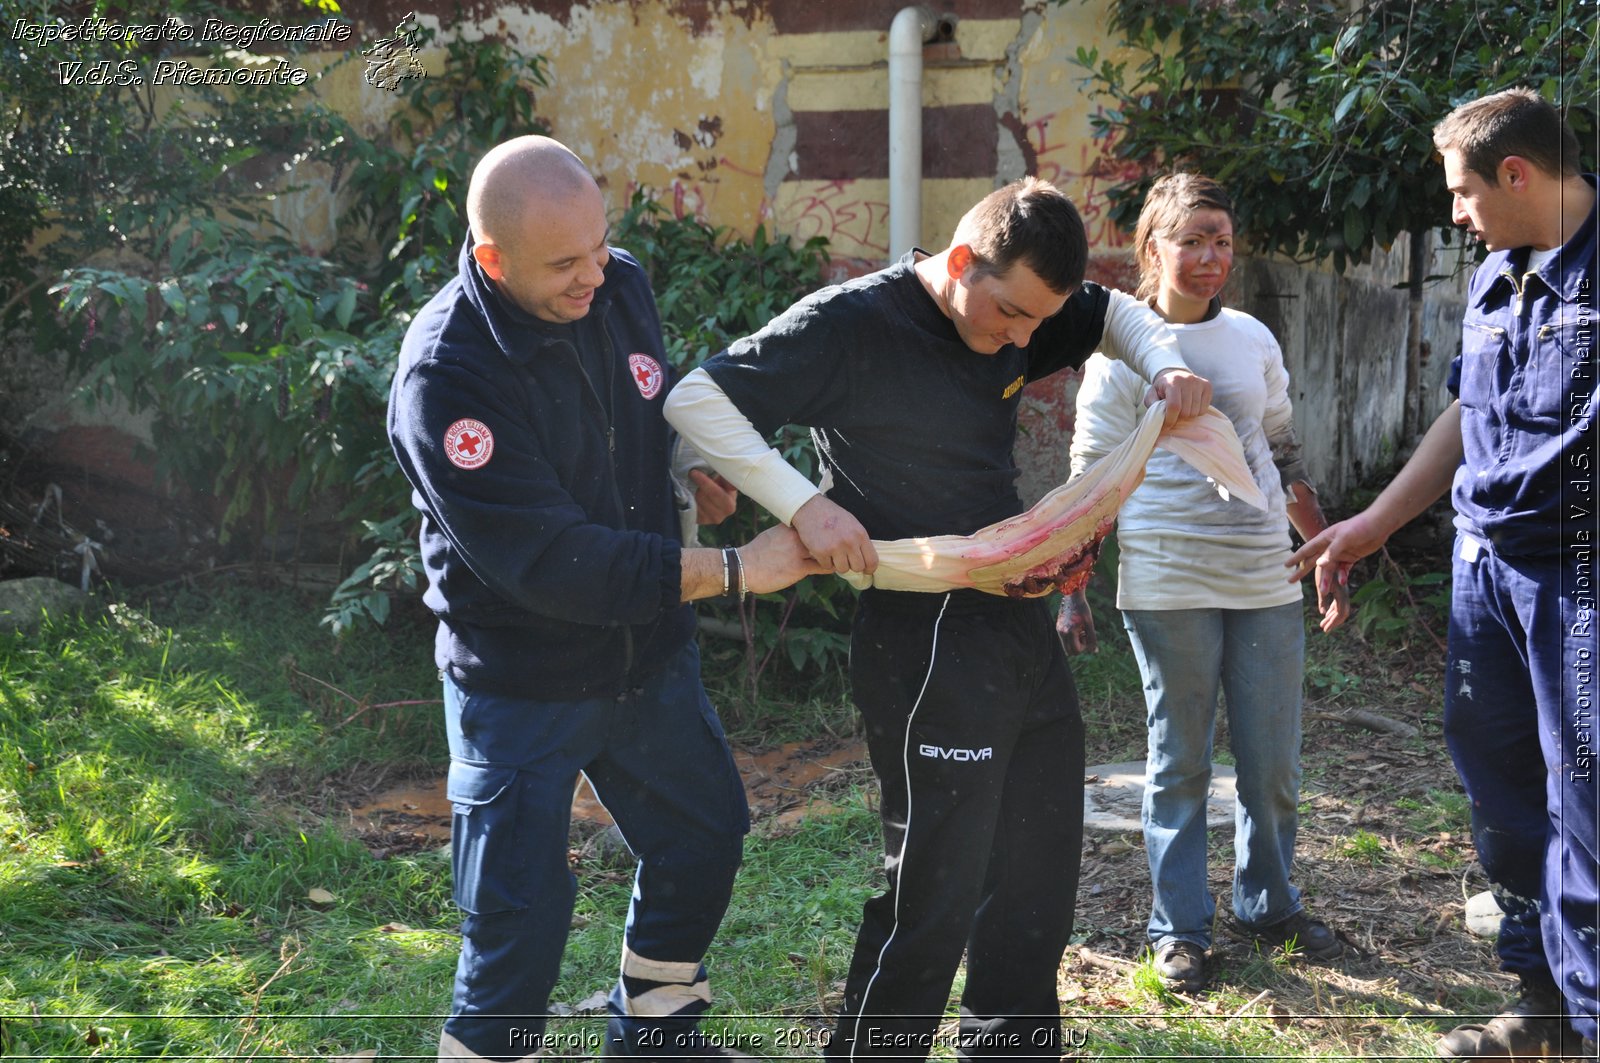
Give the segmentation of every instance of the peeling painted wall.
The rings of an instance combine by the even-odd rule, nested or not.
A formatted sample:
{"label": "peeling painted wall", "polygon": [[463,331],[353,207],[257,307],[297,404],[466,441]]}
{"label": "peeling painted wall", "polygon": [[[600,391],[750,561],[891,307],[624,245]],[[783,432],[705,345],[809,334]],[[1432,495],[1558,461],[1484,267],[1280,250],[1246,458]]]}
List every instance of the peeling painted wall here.
{"label": "peeling painted wall", "polygon": [[[613,209],[620,210],[640,186],[681,214],[697,214],[748,236],[760,222],[797,237],[826,236],[835,255],[868,269],[887,255],[887,30],[901,0],[771,0],[759,2],[660,0],[591,0],[561,4],[546,1],[526,6],[476,5],[462,16],[453,2],[415,4],[419,22],[444,35],[501,36],[548,58],[553,84],[539,95],[539,115],[600,175]],[[1105,217],[1104,191],[1117,172],[1090,135],[1090,107],[1080,93],[1081,72],[1069,58],[1080,44],[1109,49],[1098,5],[1011,0],[949,0],[927,6],[955,24],[954,41],[927,47],[924,59],[924,196],[921,243],[941,247],[966,208],[999,183],[1033,172],[1061,183],[1082,206],[1097,250],[1116,253],[1127,243]],[[360,83],[358,66],[346,65],[320,91],[331,103],[376,125],[385,93]],[[403,13],[387,3],[368,13],[358,37],[376,40]],[[438,69],[438,50],[423,55],[425,67]]]}
{"label": "peeling painted wall", "polygon": [[[356,49],[391,35],[409,11],[443,37],[496,35],[547,58],[552,84],[538,94],[538,113],[597,173],[615,212],[641,187],[680,216],[694,215],[748,236],[759,223],[797,238],[826,237],[841,275],[881,266],[888,247],[887,34],[902,0],[531,0],[515,5],[485,0],[378,0],[345,8],[357,20]],[[1110,222],[1106,194],[1127,172],[1090,133],[1094,109],[1073,56],[1081,45],[1116,58],[1104,26],[1104,3],[1033,0],[933,0],[930,10],[955,24],[953,41],[929,46],[924,53],[924,181],[920,244],[940,249],[965,209],[998,184],[1030,172],[1054,181],[1072,195],[1083,213],[1091,241],[1090,278],[1126,288],[1134,283],[1128,237]],[[1232,299],[1279,331],[1294,376],[1300,425],[1326,500],[1337,500],[1352,483],[1393,456],[1405,325],[1404,297],[1391,289],[1402,251],[1348,278],[1278,263],[1241,263]],[[1033,499],[1065,477],[1075,381],[1060,377],[1028,389],[1018,455],[1024,496]],[[380,128],[396,97],[363,81],[360,57],[326,55],[302,61],[325,75],[316,83],[319,96],[371,131]],[[327,175],[308,166],[293,175],[309,189],[277,198],[277,220],[314,247],[338,239],[338,204],[324,193]],[[1435,393],[1458,343],[1459,285],[1431,289],[1427,316]],[[251,0],[238,6],[279,20],[305,16],[272,12],[272,0]],[[425,70],[442,70],[442,49],[421,55]]]}

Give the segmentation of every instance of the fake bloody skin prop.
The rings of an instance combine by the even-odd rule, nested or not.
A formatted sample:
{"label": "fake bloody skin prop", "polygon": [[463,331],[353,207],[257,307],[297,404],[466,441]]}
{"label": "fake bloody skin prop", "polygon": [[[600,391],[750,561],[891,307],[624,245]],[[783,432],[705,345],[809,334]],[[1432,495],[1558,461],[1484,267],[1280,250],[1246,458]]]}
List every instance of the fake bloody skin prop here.
{"label": "fake bloody skin prop", "polygon": [[1267,504],[1251,474],[1231,422],[1213,407],[1196,417],[1165,426],[1165,401],[1156,401],[1147,410],[1136,428],[1123,442],[1078,477],[1051,491],[1025,512],[964,536],[948,535],[874,542],[880,562],[874,574],[840,574],[858,588],[937,592],[966,587],[1008,597],[1035,597],[1057,589],[1070,594],[1086,584],[1104,538],[1111,531],[1121,505],[1143,480],[1146,462],[1157,447],[1173,452],[1209,477],[1223,498],[1235,498],[1264,511]]}

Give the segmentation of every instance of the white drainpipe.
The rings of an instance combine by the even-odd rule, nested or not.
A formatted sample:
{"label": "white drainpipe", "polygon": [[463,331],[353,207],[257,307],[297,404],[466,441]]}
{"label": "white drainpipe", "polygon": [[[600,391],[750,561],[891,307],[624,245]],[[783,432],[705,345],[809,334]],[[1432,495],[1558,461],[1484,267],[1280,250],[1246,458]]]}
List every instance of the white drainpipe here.
{"label": "white drainpipe", "polygon": [[923,45],[934,38],[938,23],[929,11],[921,6],[909,6],[900,10],[892,21],[888,39],[889,119],[889,249],[891,261],[896,260],[918,243],[920,237],[922,132],[921,127]]}

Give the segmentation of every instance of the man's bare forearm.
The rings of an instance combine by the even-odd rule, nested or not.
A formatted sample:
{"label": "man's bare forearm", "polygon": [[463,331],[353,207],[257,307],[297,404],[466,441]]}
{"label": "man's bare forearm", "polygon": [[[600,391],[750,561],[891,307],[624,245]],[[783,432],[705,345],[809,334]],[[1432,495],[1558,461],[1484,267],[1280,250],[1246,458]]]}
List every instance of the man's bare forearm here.
{"label": "man's bare forearm", "polygon": [[1434,422],[1407,463],[1366,511],[1371,522],[1386,538],[1425,510],[1447,492],[1464,457],[1459,402],[1453,402]]}

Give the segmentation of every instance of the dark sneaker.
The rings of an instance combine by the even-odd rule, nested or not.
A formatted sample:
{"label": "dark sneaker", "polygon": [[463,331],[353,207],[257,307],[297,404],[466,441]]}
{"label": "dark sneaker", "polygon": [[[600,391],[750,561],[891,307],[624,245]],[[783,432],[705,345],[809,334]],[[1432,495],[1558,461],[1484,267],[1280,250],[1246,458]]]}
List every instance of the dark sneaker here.
{"label": "dark sneaker", "polygon": [[1509,1009],[1484,1024],[1469,1024],[1458,1027],[1443,1036],[1436,1045],[1436,1054],[1442,1058],[1493,1058],[1519,1060],[1528,1059],[1563,1058],[1564,1051],[1580,1050],[1583,1041],[1562,1017],[1562,999],[1552,984],[1534,982],[1524,979],[1518,998]]}
{"label": "dark sneaker", "polygon": [[1279,922],[1260,927],[1246,925],[1245,930],[1262,948],[1280,948],[1286,953],[1301,955],[1314,960],[1332,960],[1344,955],[1347,947],[1327,925],[1315,919],[1302,910]]}
{"label": "dark sneaker", "polygon": [[1168,988],[1181,992],[1193,993],[1201,989],[1205,982],[1204,965],[1205,961],[1204,950],[1197,942],[1175,939],[1162,944],[1156,951],[1153,962],[1154,968]]}
{"label": "dark sneaker", "polygon": [[611,1015],[608,1020],[606,1041],[601,1053],[601,1059],[669,1060],[678,1063],[701,1060],[753,1060],[751,1056],[726,1046],[692,1025],[681,1021],[668,1024],[651,1024],[634,1019],[625,1024],[619,1016]]}

